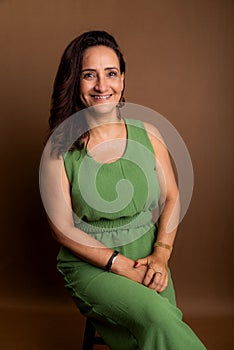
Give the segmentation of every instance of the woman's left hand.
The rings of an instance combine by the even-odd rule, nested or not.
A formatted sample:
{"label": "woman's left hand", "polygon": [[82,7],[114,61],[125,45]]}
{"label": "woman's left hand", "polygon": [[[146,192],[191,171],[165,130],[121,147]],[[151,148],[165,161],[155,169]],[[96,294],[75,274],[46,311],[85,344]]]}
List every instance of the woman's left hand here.
{"label": "woman's left hand", "polygon": [[155,253],[144,258],[138,259],[135,263],[135,268],[138,268],[143,265],[148,267],[144,278],[144,279],[142,283],[146,286],[160,293],[161,292],[165,290],[168,284],[168,260],[165,258],[161,256],[156,256]]}

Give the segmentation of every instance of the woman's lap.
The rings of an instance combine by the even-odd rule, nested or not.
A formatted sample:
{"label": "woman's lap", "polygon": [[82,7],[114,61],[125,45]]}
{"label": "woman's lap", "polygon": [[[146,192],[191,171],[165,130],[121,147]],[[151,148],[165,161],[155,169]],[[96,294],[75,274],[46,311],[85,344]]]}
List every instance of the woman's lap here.
{"label": "woman's lap", "polygon": [[88,317],[106,320],[114,324],[130,328],[129,327],[131,323],[134,325],[140,321],[147,312],[149,318],[151,313],[154,319],[154,313],[165,313],[164,309],[170,309],[174,312],[179,312],[175,305],[175,297],[173,285],[171,278],[169,276],[169,284],[167,288],[163,293],[159,294],[155,291],[138,283],[118,275],[104,271],[85,262],[80,261],[72,266],[70,264],[57,267],[64,276],[66,282],[66,286],[70,291],[75,302],[83,314]]}
{"label": "woman's lap", "polygon": [[[76,303],[80,310],[85,316],[95,318],[101,318],[117,325],[125,326],[129,328],[129,323],[136,322],[136,319],[143,317],[142,313],[153,310],[156,313],[161,305],[166,305],[166,308],[171,307],[177,310],[174,289],[169,270],[169,281],[168,286],[165,291],[159,294],[157,292],[127,278],[108,272],[81,260],[72,255],[67,249],[63,247],[60,253],[57,267],[64,276],[66,282],[66,286],[70,291]],[[116,247],[121,253],[134,260],[151,254],[152,246],[156,236],[156,228],[152,227],[144,236],[124,246]]]}
{"label": "woman's lap", "polygon": [[[160,346],[160,349],[187,349],[187,345],[194,349],[204,349],[192,331],[182,321],[182,312],[176,307],[175,300],[175,295],[172,281],[169,272],[169,284],[165,291],[159,294],[153,290],[138,283],[121,276],[103,270],[87,263],[83,261],[74,259],[74,262],[58,262],[58,270],[63,274],[66,282],[66,286],[69,290],[75,302],[83,315],[92,319],[97,330],[111,348],[111,349],[134,350],[139,348],[151,349],[151,345],[142,346],[143,342],[147,339],[152,343],[156,341],[154,338],[157,337],[157,341],[169,342],[173,339],[173,344]],[[176,338],[176,344],[174,344],[175,336]]]}

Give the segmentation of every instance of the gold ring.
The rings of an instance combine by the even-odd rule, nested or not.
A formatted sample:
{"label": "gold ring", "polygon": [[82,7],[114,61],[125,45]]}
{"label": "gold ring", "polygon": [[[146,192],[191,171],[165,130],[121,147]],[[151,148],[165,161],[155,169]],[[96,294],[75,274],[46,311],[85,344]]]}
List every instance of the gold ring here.
{"label": "gold ring", "polygon": [[155,273],[157,273],[161,274],[162,277],[163,273],[160,271],[155,271]]}

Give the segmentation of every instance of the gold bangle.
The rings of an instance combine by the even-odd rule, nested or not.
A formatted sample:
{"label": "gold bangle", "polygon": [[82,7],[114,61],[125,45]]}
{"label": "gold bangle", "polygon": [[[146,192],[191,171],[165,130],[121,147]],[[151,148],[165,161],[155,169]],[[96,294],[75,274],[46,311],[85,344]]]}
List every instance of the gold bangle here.
{"label": "gold bangle", "polygon": [[174,247],[168,244],[166,244],[162,242],[156,242],[154,245],[154,247],[159,247],[167,249],[171,251],[172,251],[173,248]]}

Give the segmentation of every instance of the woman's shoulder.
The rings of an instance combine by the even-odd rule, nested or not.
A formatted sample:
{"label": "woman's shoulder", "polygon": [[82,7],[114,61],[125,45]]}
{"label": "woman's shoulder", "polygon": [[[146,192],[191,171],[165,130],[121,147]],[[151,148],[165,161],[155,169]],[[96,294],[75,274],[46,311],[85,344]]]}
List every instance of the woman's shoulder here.
{"label": "woman's shoulder", "polygon": [[81,160],[83,152],[83,149],[81,149],[81,150],[75,147],[71,149],[70,149],[65,152],[64,151],[63,158],[64,162],[66,166],[74,164],[75,161],[76,165],[78,161],[79,162]]}
{"label": "woman's shoulder", "polygon": [[124,118],[125,123],[129,125],[138,126],[142,126],[143,128],[143,123],[140,119],[128,118]]}
{"label": "woman's shoulder", "polygon": [[159,144],[166,146],[166,145],[160,132],[156,126],[148,122],[143,122],[144,127],[152,144],[155,145]]}
{"label": "woman's shoulder", "polygon": [[127,118],[125,118],[126,123],[130,125],[138,127],[144,130],[149,138],[152,144],[155,144],[159,142],[165,146],[165,143],[161,134],[157,127],[151,123],[143,121],[139,119]]}

